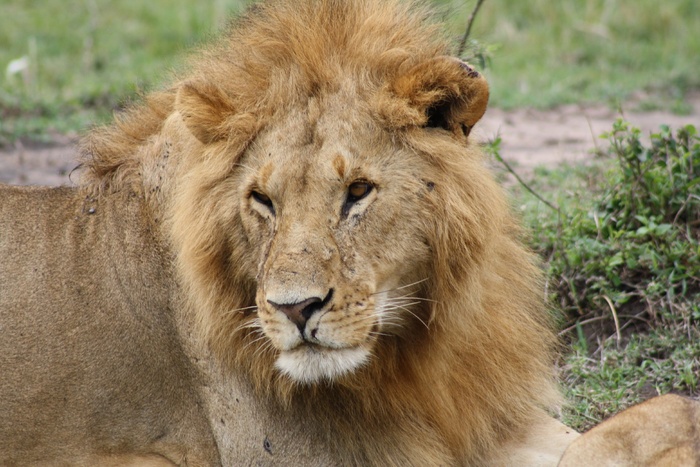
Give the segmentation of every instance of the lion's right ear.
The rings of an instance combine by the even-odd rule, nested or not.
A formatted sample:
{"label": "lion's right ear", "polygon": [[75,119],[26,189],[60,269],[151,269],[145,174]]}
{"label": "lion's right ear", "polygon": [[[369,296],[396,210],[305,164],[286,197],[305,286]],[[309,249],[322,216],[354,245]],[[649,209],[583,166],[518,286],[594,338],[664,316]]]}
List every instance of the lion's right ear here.
{"label": "lion's right ear", "polygon": [[211,83],[202,81],[198,82],[189,81],[181,84],[178,88],[175,107],[182,117],[184,122],[194,136],[203,143],[207,144],[227,138],[230,131],[228,123],[229,118],[235,114],[234,108],[228,97],[220,88]]}
{"label": "lion's right ear", "polygon": [[424,127],[442,128],[457,134],[468,136],[471,129],[483,115],[487,106],[489,95],[488,83],[483,76],[467,64],[453,57],[441,56],[417,64],[401,72],[382,89],[376,111],[385,125],[391,128]]}

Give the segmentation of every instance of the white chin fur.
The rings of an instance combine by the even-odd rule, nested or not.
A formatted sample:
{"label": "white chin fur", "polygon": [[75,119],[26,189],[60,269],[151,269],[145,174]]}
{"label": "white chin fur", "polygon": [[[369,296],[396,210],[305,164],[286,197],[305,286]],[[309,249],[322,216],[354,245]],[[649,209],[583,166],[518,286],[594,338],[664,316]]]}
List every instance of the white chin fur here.
{"label": "white chin fur", "polygon": [[369,351],[359,347],[338,349],[320,349],[303,346],[290,351],[285,351],[280,354],[276,362],[276,367],[284,374],[301,383],[314,383],[325,379],[330,381],[346,373],[353,371],[366,363],[369,358]]}

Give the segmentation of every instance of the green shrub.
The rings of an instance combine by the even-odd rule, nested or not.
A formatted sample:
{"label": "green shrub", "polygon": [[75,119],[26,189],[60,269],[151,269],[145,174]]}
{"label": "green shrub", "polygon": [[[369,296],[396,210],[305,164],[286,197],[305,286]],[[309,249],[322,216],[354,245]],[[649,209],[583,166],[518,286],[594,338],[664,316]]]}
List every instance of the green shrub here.
{"label": "green shrub", "polygon": [[619,335],[621,329],[633,325],[648,326],[670,321],[700,321],[700,139],[694,126],[686,126],[673,134],[667,126],[651,136],[651,144],[647,146],[642,141],[640,131],[619,120],[611,132],[602,136],[610,141],[609,152],[617,161],[600,186],[601,196],[589,206],[570,202],[558,210],[556,225],[535,225],[534,244],[547,259],[551,283],[550,290],[570,323],[597,323],[609,331],[612,325]]}
{"label": "green shrub", "polygon": [[[609,141],[607,156],[588,166],[537,169],[530,184],[523,182],[504,161],[504,165],[521,183],[512,188],[532,233],[530,242],[545,260],[548,276],[546,292],[562,315],[561,333],[571,345],[560,360],[561,378],[569,405],[563,408],[563,421],[579,431],[584,431],[618,411],[652,396],[672,391],[696,397],[700,388],[700,197],[700,140],[696,128],[687,126],[674,133],[664,126],[646,142],[638,130],[619,120],[604,137]],[[499,138],[486,148],[499,160]]]}

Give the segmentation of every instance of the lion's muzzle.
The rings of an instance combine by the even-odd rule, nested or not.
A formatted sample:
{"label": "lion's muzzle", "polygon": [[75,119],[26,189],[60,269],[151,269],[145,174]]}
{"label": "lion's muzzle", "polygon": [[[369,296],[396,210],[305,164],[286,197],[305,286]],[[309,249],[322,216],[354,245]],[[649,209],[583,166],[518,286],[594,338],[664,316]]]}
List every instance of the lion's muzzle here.
{"label": "lion's muzzle", "polygon": [[330,289],[325,298],[315,297],[310,297],[296,303],[277,303],[269,299],[266,300],[271,306],[285,314],[289,320],[296,325],[303,338],[304,336],[306,324],[313,314],[320,310],[324,309],[328,303],[332,300],[333,294],[333,289]]}

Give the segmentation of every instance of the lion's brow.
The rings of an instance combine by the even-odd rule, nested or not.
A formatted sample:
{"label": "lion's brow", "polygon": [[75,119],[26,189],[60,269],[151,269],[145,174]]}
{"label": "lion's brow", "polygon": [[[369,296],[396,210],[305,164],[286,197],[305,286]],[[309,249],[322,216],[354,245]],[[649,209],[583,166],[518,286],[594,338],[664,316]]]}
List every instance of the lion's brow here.
{"label": "lion's brow", "polygon": [[341,179],[345,179],[346,167],[346,163],[345,159],[342,155],[338,154],[334,157],[333,162],[333,166],[336,171]]}

